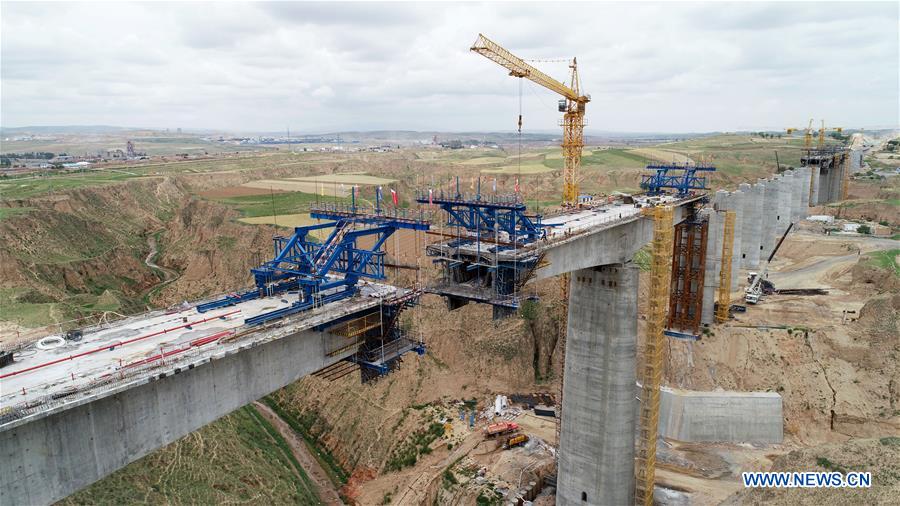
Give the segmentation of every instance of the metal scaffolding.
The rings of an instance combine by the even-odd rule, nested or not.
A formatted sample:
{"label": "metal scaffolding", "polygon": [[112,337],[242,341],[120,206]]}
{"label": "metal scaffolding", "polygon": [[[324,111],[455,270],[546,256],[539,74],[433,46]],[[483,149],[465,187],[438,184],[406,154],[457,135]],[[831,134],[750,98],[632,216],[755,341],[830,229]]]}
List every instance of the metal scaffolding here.
{"label": "metal scaffolding", "polygon": [[668,323],[668,328],[682,335],[697,335],[701,322],[703,286],[704,280],[707,242],[708,220],[702,219],[694,212],[675,227],[672,267],[672,279]]}
{"label": "metal scaffolding", "polygon": [[841,158],[841,165],[840,163],[842,177],[841,186],[841,195],[840,200],[844,200],[848,199],[849,186],[850,174],[850,166],[847,153],[845,152]]}
{"label": "metal scaffolding", "polygon": [[664,351],[664,334],[671,282],[671,257],[673,245],[673,208],[669,206],[661,206],[648,209],[644,212],[654,218],[654,236],[651,244],[652,250],[647,318],[647,335],[645,343],[643,366],[641,370],[642,391],[641,396],[639,440],[636,461],[636,487],[635,500],[638,505],[652,506],[656,458],[656,446],[658,434],[659,404],[659,394]]}
{"label": "metal scaffolding", "polygon": [[718,288],[715,318],[718,323],[722,323],[729,320],[731,284],[731,275],[734,235],[734,226],[736,218],[736,212],[730,210],[725,212],[725,218],[722,255],[719,284]]}

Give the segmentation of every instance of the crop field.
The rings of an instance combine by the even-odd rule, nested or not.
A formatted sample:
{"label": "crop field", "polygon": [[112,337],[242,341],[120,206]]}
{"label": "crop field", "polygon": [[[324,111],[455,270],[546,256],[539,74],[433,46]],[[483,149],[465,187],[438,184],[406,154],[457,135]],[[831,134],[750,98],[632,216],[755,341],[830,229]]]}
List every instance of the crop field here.
{"label": "crop field", "polygon": [[305,181],[289,180],[261,180],[245,183],[242,187],[252,190],[265,191],[271,189],[275,191],[288,192],[301,192],[320,195],[345,197],[350,195],[351,191],[350,187],[342,183],[338,184],[329,182]]}
{"label": "crop field", "polygon": [[520,166],[516,164],[506,165],[502,167],[486,169],[481,170],[482,173],[498,174],[515,174],[520,173],[524,175],[545,173],[555,171],[556,169],[539,162],[527,162],[529,163],[524,163]]}
{"label": "crop field", "polygon": [[[280,193],[219,198],[209,199],[235,208],[241,213],[243,218],[268,217],[275,215],[280,216],[297,214],[309,212],[310,205],[315,203],[321,198],[316,194],[299,192]],[[338,198],[336,202],[346,202],[348,199]],[[325,201],[334,202],[335,198],[326,198]]]}
{"label": "crop field", "polygon": [[457,162],[462,165],[484,165],[504,163],[505,162],[505,158],[498,156],[490,156],[486,157],[478,157]]}
{"label": "crop field", "polygon": [[319,223],[319,220],[313,219],[309,213],[294,213],[296,214],[279,215],[275,216],[271,215],[259,216],[239,219],[240,222],[254,225],[263,224],[269,224],[284,227],[296,227],[312,225]]}
{"label": "crop field", "polygon": [[200,160],[168,161],[164,162],[103,167],[62,173],[49,171],[30,176],[0,178],[0,200],[10,200],[23,199],[65,190],[108,185],[136,178],[183,173],[219,173],[236,171],[261,170],[313,164],[323,161],[319,155],[277,153],[245,156],[227,156]]}
{"label": "crop field", "polygon": [[630,153],[645,157],[655,161],[680,163],[690,163],[693,161],[690,157],[678,152],[664,149],[654,148],[635,148],[628,151]]}
{"label": "crop field", "polygon": [[394,179],[390,179],[368,175],[367,174],[335,174],[305,177],[288,178],[292,181],[301,181],[325,183],[347,184],[366,185],[384,185],[397,181]]}
{"label": "crop field", "polygon": [[285,193],[281,190],[272,188],[259,188],[244,186],[231,186],[209,190],[198,193],[200,197],[213,200],[225,198],[246,196],[269,195],[273,193]]}
{"label": "crop field", "polygon": [[[642,169],[653,160],[625,149],[601,149],[592,151],[584,151],[582,158],[582,167],[601,167],[607,169],[618,169],[631,168]],[[545,158],[543,164],[548,167],[555,169],[562,169],[564,165],[564,161],[561,156],[558,158]]]}

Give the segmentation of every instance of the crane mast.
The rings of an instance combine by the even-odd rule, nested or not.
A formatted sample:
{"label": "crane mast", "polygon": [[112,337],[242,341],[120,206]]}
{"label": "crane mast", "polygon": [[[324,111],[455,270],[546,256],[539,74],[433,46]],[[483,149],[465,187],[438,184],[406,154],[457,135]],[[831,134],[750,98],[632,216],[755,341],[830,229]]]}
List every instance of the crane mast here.
{"label": "crane mast", "polygon": [[564,113],[562,122],[563,136],[562,148],[564,160],[563,182],[563,206],[575,206],[578,196],[576,175],[580,166],[584,139],[583,134],[585,106],[591,97],[580,92],[580,81],[577,69],[577,59],[573,58],[569,66],[571,70],[570,84],[567,85],[547,75],[480,33],[470,50],[482,55],[509,70],[509,74],[514,77],[525,78],[562,96],[559,105],[559,111]]}
{"label": "crane mast", "polygon": [[[812,136],[813,129],[812,124],[814,119],[810,119],[807,127],[804,131],[804,149],[808,151],[812,146],[812,142],[813,134]],[[791,127],[786,129],[787,134],[792,134],[796,131],[801,129]]]}

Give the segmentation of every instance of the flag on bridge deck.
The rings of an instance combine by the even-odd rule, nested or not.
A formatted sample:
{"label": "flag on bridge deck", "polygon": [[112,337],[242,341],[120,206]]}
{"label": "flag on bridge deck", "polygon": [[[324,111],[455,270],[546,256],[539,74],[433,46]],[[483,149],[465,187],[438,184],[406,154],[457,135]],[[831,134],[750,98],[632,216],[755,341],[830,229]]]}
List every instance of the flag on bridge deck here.
{"label": "flag on bridge deck", "polygon": [[515,193],[519,193],[520,189],[518,176],[515,181],[515,184],[514,189]]}
{"label": "flag on bridge deck", "polygon": [[497,189],[497,177],[493,178],[492,186],[492,190],[495,194],[497,190]]}
{"label": "flag on bridge deck", "polygon": [[429,205],[433,205],[433,189],[429,189],[428,192]]}
{"label": "flag on bridge deck", "polygon": [[393,189],[390,189],[391,194],[393,203],[395,207],[399,205],[398,196],[397,192]]}

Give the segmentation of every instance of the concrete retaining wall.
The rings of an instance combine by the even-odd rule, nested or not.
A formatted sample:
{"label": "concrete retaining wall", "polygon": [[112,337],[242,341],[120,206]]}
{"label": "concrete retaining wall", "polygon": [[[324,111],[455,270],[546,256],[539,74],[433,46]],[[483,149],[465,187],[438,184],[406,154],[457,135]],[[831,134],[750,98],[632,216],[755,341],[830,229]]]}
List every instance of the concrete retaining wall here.
{"label": "concrete retaining wall", "polygon": [[679,390],[665,387],[661,389],[660,402],[659,434],[664,437],[681,441],[696,442],[722,442],[780,444],[783,439],[782,397],[778,393],[768,392],[745,392],[725,391],[703,392]]}
{"label": "concrete retaining wall", "polygon": [[0,432],[0,505],[33,505],[53,503],[85,487],[133,461],[239,408],[340,359],[345,355],[325,357],[325,348],[333,336],[313,331],[302,332],[242,350],[238,349],[223,357],[146,379],[140,384],[77,406],[34,419]]}

